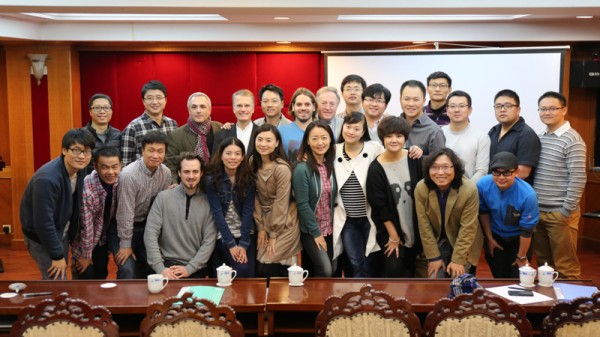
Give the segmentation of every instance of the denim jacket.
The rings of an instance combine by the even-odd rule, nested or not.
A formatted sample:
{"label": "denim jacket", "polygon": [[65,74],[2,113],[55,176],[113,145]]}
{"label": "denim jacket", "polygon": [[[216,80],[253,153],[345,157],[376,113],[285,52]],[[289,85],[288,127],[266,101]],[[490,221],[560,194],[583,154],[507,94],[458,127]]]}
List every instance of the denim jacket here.
{"label": "denim jacket", "polygon": [[[244,200],[238,194],[237,184],[232,188],[232,184],[228,176],[224,175],[221,187],[217,191],[213,185],[213,176],[208,176],[205,181],[205,189],[210,205],[213,217],[218,230],[221,235],[221,240],[228,248],[232,248],[238,245],[246,249],[250,246],[250,233],[255,228],[253,216],[254,207],[255,189],[254,185],[250,186],[246,192]],[[233,197],[234,208],[235,207],[241,219],[241,237],[237,245],[225,219],[229,204]]]}

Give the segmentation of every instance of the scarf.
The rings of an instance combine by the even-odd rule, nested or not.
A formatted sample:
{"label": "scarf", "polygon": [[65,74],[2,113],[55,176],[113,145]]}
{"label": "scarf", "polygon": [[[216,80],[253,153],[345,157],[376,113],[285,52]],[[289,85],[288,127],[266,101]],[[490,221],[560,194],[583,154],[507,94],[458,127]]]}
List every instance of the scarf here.
{"label": "scarf", "polygon": [[211,118],[209,117],[205,122],[200,124],[193,121],[190,116],[187,123],[190,128],[197,136],[197,143],[193,153],[199,154],[206,164],[210,159],[210,154],[208,150],[206,137],[211,129]]}

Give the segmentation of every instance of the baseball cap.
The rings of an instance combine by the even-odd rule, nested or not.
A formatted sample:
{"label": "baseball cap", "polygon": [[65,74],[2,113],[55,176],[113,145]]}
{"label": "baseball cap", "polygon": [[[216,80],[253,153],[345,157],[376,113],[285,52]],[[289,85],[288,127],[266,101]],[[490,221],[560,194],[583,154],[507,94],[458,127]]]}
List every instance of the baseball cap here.
{"label": "baseball cap", "polygon": [[490,170],[501,169],[518,169],[518,161],[515,155],[509,152],[499,152],[493,156],[490,165]]}

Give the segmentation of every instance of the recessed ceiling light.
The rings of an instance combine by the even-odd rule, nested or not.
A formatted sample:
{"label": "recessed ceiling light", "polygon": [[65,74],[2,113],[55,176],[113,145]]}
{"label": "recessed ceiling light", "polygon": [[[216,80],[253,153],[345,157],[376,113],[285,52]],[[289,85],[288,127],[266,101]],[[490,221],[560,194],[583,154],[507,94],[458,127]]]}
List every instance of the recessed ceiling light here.
{"label": "recessed ceiling light", "polygon": [[412,44],[425,44],[428,42],[424,41],[413,41]]}
{"label": "recessed ceiling light", "polygon": [[111,14],[96,13],[92,14],[88,13],[21,13],[21,14],[50,20],[63,21],[222,21],[228,19],[216,14]]}
{"label": "recessed ceiling light", "polygon": [[275,43],[280,44],[291,44],[291,42],[289,41],[278,41]]}
{"label": "recessed ceiling light", "polygon": [[594,16],[588,15],[583,15],[581,16],[576,16],[577,19],[590,19],[594,18]]}
{"label": "recessed ceiling light", "polygon": [[276,16],[272,18],[275,20],[290,20],[290,17],[286,16]]}
{"label": "recessed ceiling light", "polygon": [[513,20],[529,16],[528,14],[518,15],[482,15],[461,14],[457,15],[339,15],[337,20],[344,21],[403,21],[407,22],[422,21],[481,21],[504,20]]}

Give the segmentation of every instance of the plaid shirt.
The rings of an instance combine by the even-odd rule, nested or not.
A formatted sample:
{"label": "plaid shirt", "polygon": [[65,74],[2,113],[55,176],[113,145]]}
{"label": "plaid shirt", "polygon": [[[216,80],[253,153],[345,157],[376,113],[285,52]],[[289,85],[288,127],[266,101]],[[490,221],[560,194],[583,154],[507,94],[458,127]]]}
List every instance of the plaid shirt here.
{"label": "plaid shirt", "polygon": [[321,195],[316,206],[315,216],[319,224],[319,229],[323,237],[331,235],[333,232],[332,215],[331,204],[330,204],[332,189],[331,179],[328,175],[326,167],[323,163],[322,165],[317,165],[320,177],[321,177]]}
{"label": "plaid shirt", "polygon": [[[91,259],[93,249],[98,245],[104,245],[106,242],[106,231],[104,227],[104,211],[106,198],[108,193],[104,188],[95,169],[91,174],[85,177],[82,198],[81,220],[80,231],[72,245],[72,252],[73,258],[77,260],[81,257],[87,259]],[[112,192],[111,217],[115,215],[117,194],[116,191],[118,182],[112,185]]]}
{"label": "plaid shirt", "polygon": [[121,137],[121,150],[123,166],[125,166],[133,162],[141,157],[142,148],[141,143],[142,137],[147,133],[151,131],[160,131],[166,135],[178,128],[177,122],[169,117],[163,116],[162,123],[161,125],[157,124],[145,111],[141,116],[132,120],[129,124],[123,131]]}

